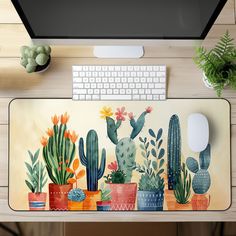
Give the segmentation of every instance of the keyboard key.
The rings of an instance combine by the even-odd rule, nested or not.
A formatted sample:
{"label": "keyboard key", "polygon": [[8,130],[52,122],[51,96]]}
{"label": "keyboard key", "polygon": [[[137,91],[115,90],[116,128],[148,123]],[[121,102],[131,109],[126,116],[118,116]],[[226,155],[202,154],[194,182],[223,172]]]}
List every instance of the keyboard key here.
{"label": "keyboard key", "polygon": [[81,100],[85,100],[86,98],[86,96],[84,95],[79,95],[79,99]]}
{"label": "keyboard key", "polygon": [[87,90],[85,89],[73,89],[73,94],[87,94]]}
{"label": "keyboard key", "polygon": [[140,96],[138,95],[133,95],[133,100],[140,100]]}
{"label": "keyboard key", "polygon": [[132,96],[131,98],[131,95],[102,95],[100,96],[101,100],[131,100]]}
{"label": "keyboard key", "polygon": [[100,98],[100,96],[98,95],[92,95],[92,100],[99,100]]}

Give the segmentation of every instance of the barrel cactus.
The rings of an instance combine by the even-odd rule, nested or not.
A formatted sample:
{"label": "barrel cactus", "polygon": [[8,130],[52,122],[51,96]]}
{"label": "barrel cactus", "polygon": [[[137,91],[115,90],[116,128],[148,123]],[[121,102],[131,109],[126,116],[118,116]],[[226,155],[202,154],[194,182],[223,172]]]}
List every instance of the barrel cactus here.
{"label": "barrel cactus", "polygon": [[[193,191],[197,194],[204,194],[209,190],[211,183],[211,179],[208,170],[210,164],[211,154],[211,147],[209,143],[208,145],[204,151],[200,152],[199,159],[199,165],[198,162],[194,158],[190,157],[187,158],[186,162],[188,169],[194,173],[195,174],[193,178],[192,185]],[[199,166],[200,164],[200,168]]]}
{"label": "barrel cactus", "polygon": [[172,115],[169,122],[168,137],[168,142],[167,157],[168,161],[167,163],[168,181],[168,189],[171,190],[175,190],[176,186],[181,170],[181,135],[180,128],[179,119],[177,115]]}
{"label": "barrel cactus", "polygon": [[100,168],[98,163],[99,161],[99,154],[98,141],[98,137],[96,131],[92,130],[90,130],[87,135],[86,142],[86,154],[85,156],[84,149],[84,143],[83,138],[80,138],[79,143],[79,155],[82,165],[86,166],[87,180],[87,187],[88,191],[97,191],[98,189],[98,180],[103,176],[105,169],[106,157],[106,153],[105,149],[102,149]]}
{"label": "barrel cactus", "polygon": [[123,121],[125,121],[125,117],[127,114],[124,107],[120,108],[117,108],[117,112],[115,112],[116,120],[111,117],[114,114],[111,112],[111,108],[104,107],[102,111],[101,110],[102,118],[106,118],[107,128],[107,134],[112,143],[116,145],[115,151],[119,169],[125,173],[125,183],[131,182],[132,172],[135,166],[136,146],[134,141],[135,137],[139,134],[144,126],[145,122],[145,116],[152,111],[151,107],[146,108],[146,110],[139,116],[136,121],[132,112],[128,114],[130,120],[130,124],[132,128],[132,133],[131,131],[130,137],[126,137],[119,140],[118,137],[117,131],[120,127]]}
{"label": "barrel cactus", "polygon": [[41,46],[43,45],[35,45],[31,47],[27,46],[22,46],[21,49],[21,65],[25,68],[28,73],[33,73],[31,72],[39,71],[45,69],[50,59],[51,48],[47,45]]}

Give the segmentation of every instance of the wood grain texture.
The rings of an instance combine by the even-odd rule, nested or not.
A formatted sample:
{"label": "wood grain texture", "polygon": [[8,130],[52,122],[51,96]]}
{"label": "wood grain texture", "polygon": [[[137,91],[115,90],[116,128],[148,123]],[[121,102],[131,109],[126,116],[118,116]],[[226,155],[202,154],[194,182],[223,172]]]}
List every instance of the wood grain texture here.
{"label": "wood grain texture", "polygon": [[235,10],[234,12],[235,7],[235,5],[234,7],[235,1],[233,0],[228,0],[219,16],[218,17],[215,23],[216,24],[235,24]]}
{"label": "wood grain texture", "polygon": [[14,6],[12,5],[11,0],[0,0],[0,23],[7,23],[5,24],[14,23],[22,23],[21,19],[20,18],[15,10]]}
{"label": "wood grain texture", "polygon": [[[0,221],[51,221],[78,222],[117,222],[115,221],[124,222],[146,222],[150,221],[154,222],[158,221],[161,222],[168,221],[166,222],[175,221],[183,222],[194,221],[236,221],[236,198],[233,198],[232,205],[228,210],[224,211],[213,211],[209,212],[205,211],[201,212],[150,212],[102,212],[38,212],[20,212],[12,211],[8,206],[8,191],[7,187],[0,187]],[[233,196],[236,196],[236,188],[233,186]]]}

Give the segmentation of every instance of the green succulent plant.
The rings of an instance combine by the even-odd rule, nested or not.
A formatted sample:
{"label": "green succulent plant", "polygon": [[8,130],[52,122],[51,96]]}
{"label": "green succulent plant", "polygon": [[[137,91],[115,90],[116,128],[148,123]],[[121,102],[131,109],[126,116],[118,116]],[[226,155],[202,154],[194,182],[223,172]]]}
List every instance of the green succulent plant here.
{"label": "green succulent plant", "polygon": [[35,154],[32,154],[29,150],[28,153],[29,154],[31,161],[31,163],[29,163],[25,162],[26,168],[27,168],[27,172],[28,180],[25,180],[25,182],[28,187],[32,193],[41,193],[43,188],[45,185],[47,181],[46,172],[45,166],[38,160],[39,154],[40,149],[38,149]]}
{"label": "green succulent plant", "polygon": [[51,50],[50,46],[46,45],[33,45],[32,47],[28,46],[22,46],[21,49],[21,60],[20,62],[23,67],[25,67],[26,71],[29,73],[35,72],[38,65],[39,66],[43,66],[47,64],[50,57]]}
{"label": "green succulent plant", "polygon": [[111,199],[111,192],[110,188],[109,188],[106,186],[105,185],[103,182],[100,187],[101,191],[101,200],[104,201],[110,201]]}
{"label": "green succulent plant", "polygon": [[105,183],[122,184],[125,183],[125,175],[124,171],[117,169],[119,170],[115,170],[111,172],[111,173],[106,176],[104,176],[105,180],[106,178]]}
{"label": "green succulent plant", "polygon": [[202,46],[196,49],[196,56],[194,59],[194,61],[199,68],[203,70],[208,81],[213,87],[216,91],[218,96],[220,97],[223,89],[227,85],[231,87],[232,89],[236,89],[236,48],[233,42],[234,40],[230,35],[227,30],[226,33],[221,37],[219,41],[214,48],[208,51]]}

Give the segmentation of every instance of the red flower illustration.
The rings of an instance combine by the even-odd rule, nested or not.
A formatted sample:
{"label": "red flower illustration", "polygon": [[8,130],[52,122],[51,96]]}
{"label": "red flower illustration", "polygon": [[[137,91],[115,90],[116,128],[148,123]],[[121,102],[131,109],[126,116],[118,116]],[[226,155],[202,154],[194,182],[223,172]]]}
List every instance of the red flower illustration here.
{"label": "red flower illustration", "polygon": [[146,108],[146,112],[149,113],[151,113],[153,109],[153,108],[149,106],[149,107]]}
{"label": "red flower illustration", "polygon": [[118,165],[116,161],[113,162],[112,161],[109,165],[108,163],[108,169],[113,171],[117,171],[118,169]]}
{"label": "red flower illustration", "polygon": [[115,111],[116,119],[119,120],[125,121],[125,117],[127,114],[127,112],[125,112],[125,107],[120,107],[122,108],[117,108],[117,112],[116,113]]}

